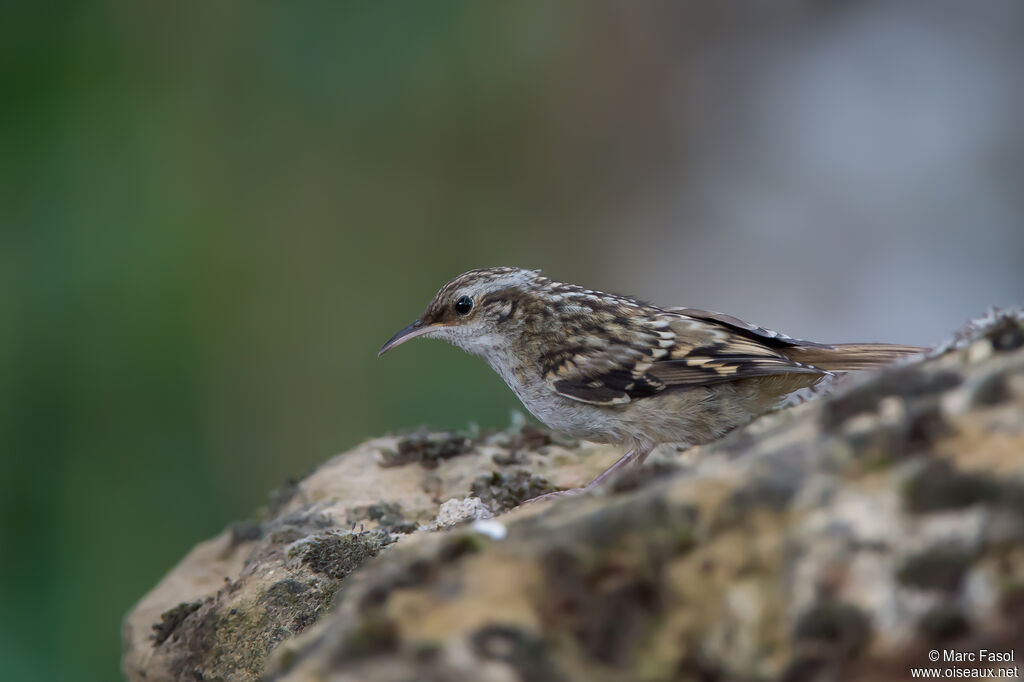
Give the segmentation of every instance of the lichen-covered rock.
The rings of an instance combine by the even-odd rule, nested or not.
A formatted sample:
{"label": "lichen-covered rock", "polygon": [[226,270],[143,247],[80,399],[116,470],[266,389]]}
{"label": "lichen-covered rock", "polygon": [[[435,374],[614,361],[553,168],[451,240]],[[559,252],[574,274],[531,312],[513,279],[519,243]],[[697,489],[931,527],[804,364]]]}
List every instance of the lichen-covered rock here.
{"label": "lichen-covered rock", "polygon": [[[568,486],[584,480],[618,456],[614,450],[563,443],[526,443],[522,431],[451,446],[401,446],[377,440],[334,460],[297,487],[302,493],[232,546],[228,533],[196,549],[126,620],[126,672],[137,679],[254,679],[262,656],[273,648],[268,675],[273,680],[721,680],[908,679],[910,667],[928,665],[927,652],[934,648],[1008,650],[1024,642],[1024,328],[1019,315],[995,315],[969,329],[934,356],[838,383],[831,395],[766,416],[712,444],[679,453],[664,447],[648,466],[595,493],[504,511],[540,486]],[[437,515],[441,502],[450,498],[446,518],[471,521],[450,529],[403,534],[412,522],[446,528]],[[230,570],[231,582],[212,594],[204,570]],[[350,486],[340,469],[347,460],[365,474],[363,486]],[[319,616],[332,590],[338,592],[330,613],[297,638],[288,637]],[[271,527],[284,534],[288,517],[304,520],[276,546]],[[231,622],[230,609],[237,609],[238,625],[221,630],[206,623]],[[146,638],[154,622],[164,642]],[[389,476],[409,477],[393,490]],[[347,573],[364,559],[371,567]]]}
{"label": "lichen-covered rock", "polygon": [[193,549],[126,617],[123,628],[123,669],[130,680],[258,680],[269,652],[319,619],[347,576],[371,558],[419,528],[444,528],[492,516],[532,495],[572,485],[593,476],[619,455],[612,449],[559,440],[516,417],[507,431],[485,434],[474,431],[447,433],[418,432],[374,440],[332,459],[308,477],[272,493],[269,507],[259,520],[241,522]]}

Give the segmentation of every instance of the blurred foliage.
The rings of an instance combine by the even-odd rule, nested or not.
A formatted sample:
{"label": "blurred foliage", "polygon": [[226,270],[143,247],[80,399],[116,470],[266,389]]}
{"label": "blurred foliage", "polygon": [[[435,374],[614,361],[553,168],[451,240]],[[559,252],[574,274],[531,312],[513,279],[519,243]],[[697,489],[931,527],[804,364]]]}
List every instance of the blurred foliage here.
{"label": "blurred foliage", "polygon": [[462,3],[322,3],[288,6],[243,3],[47,5],[6,6],[0,36],[5,104],[2,108],[2,246],[0,253],[2,460],[0,464],[0,655],[7,680],[110,680],[117,674],[119,618],[193,543],[256,511],[270,489],[366,437],[418,423],[457,428],[471,419],[502,426],[515,400],[484,365],[434,343],[414,344],[378,363],[373,355],[381,343],[413,318],[445,279],[473,266],[510,263],[548,265],[553,226],[561,219],[558,171],[537,162],[547,135],[536,122],[549,102],[543,66],[559,44],[570,17],[531,22],[531,8]]}

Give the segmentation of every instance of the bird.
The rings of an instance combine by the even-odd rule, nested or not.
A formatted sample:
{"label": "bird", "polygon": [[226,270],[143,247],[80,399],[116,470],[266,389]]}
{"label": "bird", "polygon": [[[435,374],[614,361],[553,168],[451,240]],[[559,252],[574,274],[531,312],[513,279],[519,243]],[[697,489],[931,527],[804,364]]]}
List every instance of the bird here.
{"label": "bird", "polygon": [[544,277],[540,271],[515,267],[494,267],[469,270],[444,284],[419,318],[386,341],[377,356],[417,337],[438,338],[484,359],[534,416],[554,430],[579,439],[629,448],[621,458],[584,486],[535,498],[572,494],[600,486],[626,468],[642,464],[655,447],[666,442],[686,447],[709,442],[777,407],[790,393],[815,385],[833,373],[875,368],[927,349],[915,346],[873,343],[825,344],[797,339],[721,313],[686,307],[661,307],[627,296],[594,290]]}

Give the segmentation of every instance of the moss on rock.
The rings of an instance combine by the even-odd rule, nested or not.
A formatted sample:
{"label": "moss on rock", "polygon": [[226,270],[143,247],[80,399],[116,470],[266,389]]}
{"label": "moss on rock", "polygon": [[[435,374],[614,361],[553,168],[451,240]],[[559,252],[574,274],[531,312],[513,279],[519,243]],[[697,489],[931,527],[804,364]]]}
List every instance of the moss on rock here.
{"label": "moss on rock", "polygon": [[202,602],[197,601],[195,602],[183,602],[174,607],[162,613],[160,622],[153,624],[152,628],[154,632],[152,638],[155,646],[161,644],[168,639],[187,617],[196,611],[202,606]]}
{"label": "moss on rock", "polygon": [[374,557],[393,540],[388,533],[381,531],[366,531],[356,533],[332,532],[307,538],[288,549],[291,556],[300,555],[302,563],[316,573],[338,580],[342,579],[358,568],[367,560]]}
{"label": "moss on rock", "polygon": [[505,511],[516,507],[528,500],[541,495],[562,489],[551,484],[543,477],[524,470],[519,470],[513,473],[508,473],[495,471],[478,477],[473,483],[469,494],[478,498],[494,512]]}

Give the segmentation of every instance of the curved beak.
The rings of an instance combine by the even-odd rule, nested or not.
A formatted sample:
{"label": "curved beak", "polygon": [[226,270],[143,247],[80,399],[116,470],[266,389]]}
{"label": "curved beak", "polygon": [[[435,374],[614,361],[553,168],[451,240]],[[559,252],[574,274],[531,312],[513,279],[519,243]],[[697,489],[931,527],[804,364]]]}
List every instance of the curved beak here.
{"label": "curved beak", "polygon": [[398,332],[392,337],[382,346],[377,355],[378,358],[391,349],[411,339],[425,334],[434,330],[435,326],[423,324],[422,320],[418,320],[407,326]]}

